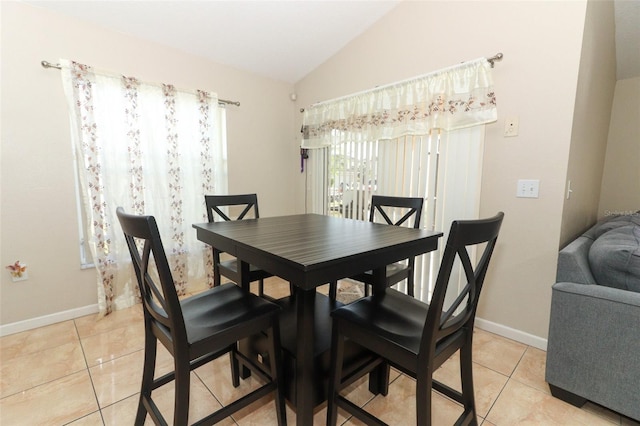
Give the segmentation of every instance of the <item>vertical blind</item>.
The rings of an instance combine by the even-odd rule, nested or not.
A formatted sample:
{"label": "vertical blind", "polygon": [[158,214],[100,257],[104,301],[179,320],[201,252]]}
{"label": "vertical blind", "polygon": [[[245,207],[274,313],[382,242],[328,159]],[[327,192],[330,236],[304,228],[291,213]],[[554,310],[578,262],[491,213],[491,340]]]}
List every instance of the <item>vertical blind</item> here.
{"label": "vertical blind", "polygon": [[[438,250],[416,258],[416,297],[428,302],[434,285],[441,253],[448,229],[453,219],[469,219],[477,217],[479,204],[484,128],[480,126],[448,132],[434,132],[430,135],[420,136],[405,136],[392,140],[366,141],[349,141],[322,149],[311,151],[308,167],[311,178],[307,193],[308,209],[312,212],[368,221],[371,199],[373,194],[409,197],[421,197],[425,200],[420,223],[423,229],[446,231]],[[398,219],[406,213],[402,208],[391,211],[392,219]],[[398,284],[398,290],[404,291],[406,283]]]}

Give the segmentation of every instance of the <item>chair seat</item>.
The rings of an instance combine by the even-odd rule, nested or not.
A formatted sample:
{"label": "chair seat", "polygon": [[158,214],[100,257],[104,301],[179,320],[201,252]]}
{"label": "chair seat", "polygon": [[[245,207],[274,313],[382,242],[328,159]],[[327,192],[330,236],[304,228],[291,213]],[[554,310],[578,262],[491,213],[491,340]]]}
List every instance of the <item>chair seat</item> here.
{"label": "chair seat", "polygon": [[[281,308],[277,305],[267,301],[253,294],[244,291],[232,282],[211,289],[182,301],[181,305],[185,322],[188,341],[192,346],[208,340],[216,340],[220,350],[237,340],[237,328],[253,324],[257,330],[264,328],[265,318],[278,312]],[[228,334],[228,338],[223,338],[224,334]],[[208,345],[209,351],[212,346]]]}
{"label": "chair seat", "polygon": [[[236,259],[221,261],[219,264],[220,269],[226,272],[225,276],[229,275],[238,274],[238,263]],[[261,269],[253,265],[250,265],[250,282],[268,278],[274,275]]]}
{"label": "chair seat", "polygon": [[[409,276],[410,270],[409,266],[405,263],[397,262],[386,266],[386,275],[387,279],[393,277],[395,278],[394,282],[391,285],[403,280]],[[369,284],[373,283],[373,272],[374,271],[370,270],[360,274],[350,277],[355,280]]]}
{"label": "chair seat", "polygon": [[393,289],[389,289],[382,295],[365,297],[335,310],[331,315],[335,318],[344,319],[386,340],[417,354],[429,305]]}

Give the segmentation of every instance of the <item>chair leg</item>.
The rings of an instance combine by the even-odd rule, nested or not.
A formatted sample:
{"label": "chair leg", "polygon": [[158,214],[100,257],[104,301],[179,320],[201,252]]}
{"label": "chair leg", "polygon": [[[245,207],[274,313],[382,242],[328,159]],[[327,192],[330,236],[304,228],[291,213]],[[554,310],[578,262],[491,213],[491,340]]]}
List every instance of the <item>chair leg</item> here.
{"label": "chair leg", "polygon": [[220,286],[221,284],[221,276],[219,271],[217,267],[214,266],[214,281],[213,286],[216,287]]}
{"label": "chair leg", "polygon": [[233,387],[237,388],[240,384],[239,380],[240,376],[240,367],[236,353],[237,348],[233,348],[229,353],[230,358],[230,362],[232,382]]}
{"label": "chair leg", "polygon": [[276,342],[280,342],[279,323],[277,318],[274,318],[270,329],[267,333],[271,374],[271,378],[276,384],[275,404],[276,404],[277,421],[279,426],[286,426],[286,409],[284,391],[284,385],[282,367],[282,357],[280,347]]}
{"label": "chair leg", "polygon": [[[157,345],[157,341],[150,330],[145,330],[145,338],[144,361],[142,379],[141,389],[136,417],[134,425],[140,425],[144,424],[147,412],[144,402],[144,398],[150,400],[152,391],[156,360]],[[148,328],[145,320],[145,329]]]}
{"label": "chair leg", "polygon": [[218,251],[214,248],[212,248],[213,256],[213,280],[214,278],[213,287],[217,287],[221,285],[221,276],[219,268],[220,259],[220,255]]}
{"label": "chair leg", "polygon": [[431,374],[428,374],[427,377],[419,377],[416,382],[416,424],[418,425],[431,426],[432,402],[432,386],[433,380]]}
{"label": "chair leg", "polygon": [[412,297],[414,297],[414,276],[413,271],[412,269],[408,277],[407,278],[407,294]]}
{"label": "chair leg", "polygon": [[477,424],[477,416],[475,404],[475,400],[472,367],[472,335],[467,336],[467,340],[460,350],[460,368],[462,391],[462,397],[464,406],[465,414],[472,419],[470,424]]}
{"label": "chair leg", "polygon": [[190,366],[189,359],[178,356],[174,357],[175,373],[175,388],[174,411],[174,417],[173,426],[187,426],[188,424],[189,401],[190,397]]}
{"label": "chair leg", "polygon": [[380,365],[370,372],[369,377],[369,390],[372,394],[377,395],[388,396],[390,373],[390,366],[388,362],[384,361]]}
{"label": "chair leg", "polygon": [[265,296],[264,295],[264,280],[262,279],[259,280],[258,289],[258,295],[261,297]]}
{"label": "chair leg", "polygon": [[340,386],[342,378],[342,368],[344,352],[344,339],[340,334],[336,323],[334,320],[332,331],[331,356],[331,361],[329,381],[328,392],[327,418],[326,422],[327,426],[335,426],[337,423],[337,414],[338,410],[337,403],[337,398],[340,391]]}
{"label": "chair leg", "polygon": [[329,297],[331,301],[335,301],[337,297],[337,281],[333,281],[330,283],[329,292]]}

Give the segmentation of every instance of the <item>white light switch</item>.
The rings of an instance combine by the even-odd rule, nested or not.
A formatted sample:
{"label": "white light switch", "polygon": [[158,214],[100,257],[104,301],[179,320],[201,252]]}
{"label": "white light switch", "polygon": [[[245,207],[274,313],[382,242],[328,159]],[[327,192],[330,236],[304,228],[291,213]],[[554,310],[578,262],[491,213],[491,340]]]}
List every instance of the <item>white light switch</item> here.
{"label": "white light switch", "polygon": [[516,196],[522,198],[538,198],[539,192],[539,180],[527,179],[522,179],[517,181],[517,191]]}

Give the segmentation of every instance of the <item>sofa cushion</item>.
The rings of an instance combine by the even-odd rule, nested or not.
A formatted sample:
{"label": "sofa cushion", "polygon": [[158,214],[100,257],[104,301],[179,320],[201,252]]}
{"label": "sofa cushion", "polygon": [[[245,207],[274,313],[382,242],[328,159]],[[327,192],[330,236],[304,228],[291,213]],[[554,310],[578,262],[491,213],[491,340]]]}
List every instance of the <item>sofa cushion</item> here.
{"label": "sofa cushion", "polygon": [[630,291],[640,292],[640,226],[633,224],[628,224],[623,226],[615,227],[601,234],[593,243],[589,251],[589,262],[592,273],[598,284]]}
{"label": "sofa cushion", "polygon": [[584,233],[584,235],[595,240],[605,233],[613,229],[634,224],[640,226],[640,214],[636,213],[637,214],[614,215],[606,217],[598,222],[597,224]]}

